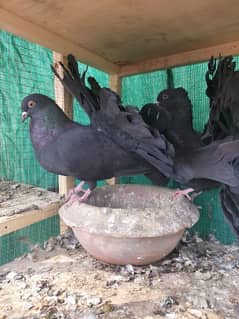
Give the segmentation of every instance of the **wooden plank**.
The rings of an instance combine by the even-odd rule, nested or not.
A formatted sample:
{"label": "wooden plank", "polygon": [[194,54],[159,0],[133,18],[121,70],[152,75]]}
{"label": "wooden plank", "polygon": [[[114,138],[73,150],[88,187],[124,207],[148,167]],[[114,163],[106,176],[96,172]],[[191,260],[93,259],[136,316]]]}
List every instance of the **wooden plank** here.
{"label": "wooden plank", "polygon": [[57,34],[58,33],[51,32],[37,24],[31,22],[24,19],[20,17],[16,14],[10,12],[0,7],[0,28],[12,33],[16,35],[24,38],[29,41],[39,44],[52,50],[58,52],[60,52],[64,55],[71,53],[75,55],[81,62],[85,63],[109,73],[114,73],[118,71],[119,67],[113,63],[94,53],[84,48],[70,40],[62,37]]}
{"label": "wooden plank", "polygon": [[[56,103],[60,106],[67,116],[71,119],[73,118],[73,104],[72,106],[73,99],[71,95],[66,91],[58,79],[55,77],[54,83],[55,85],[55,97]],[[66,195],[69,193],[70,189],[74,188],[75,184],[75,178],[70,176],[60,176],[58,177],[59,187],[59,191],[60,195]],[[65,64],[67,64],[67,62],[66,57],[58,53],[54,52],[53,53],[53,62],[60,62],[60,61]],[[68,228],[61,220],[60,222],[60,227],[61,233],[64,233]]]}
{"label": "wooden plank", "polygon": [[48,47],[63,54],[67,54],[71,51],[86,63],[99,67],[112,73],[119,73],[114,64],[124,65],[155,58],[162,57],[214,46],[220,44],[238,40],[239,20],[239,0],[203,0],[199,1],[185,0],[176,1],[160,0],[140,0],[134,1],[126,0],[122,1],[116,0],[86,1],[66,0],[68,1],[50,0],[39,1],[33,0],[9,0],[0,2],[1,11],[0,26],[5,29]]}
{"label": "wooden plank", "polygon": [[2,217],[0,220],[0,236],[2,236],[23,228],[43,220],[53,216],[57,215],[59,207],[60,207],[61,203],[59,202],[60,203],[55,203],[50,205],[46,208],[39,210],[34,210],[27,212],[25,212],[21,214],[8,217]]}
{"label": "wooden plank", "polygon": [[[57,103],[62,109],[67,116],[72,120],[73,114],[72,100],[73,101],[72,95],[67,92],[57,77],[54,77],[54,78],[55,98]],[[67,65],[67,58],[60,53],[54,52],[53,53],[53,63],[60,62],[65,63],[63,64]],[[59,72],[60,76],[63,76],[63,71],[60,67]]]}
{"label": "wooden plank", "polygon": [[[112,90],[120,95],[121,95],[121,77],[118,76],[118,74],[114,74],[110,76],[109,82],[109,86]],[[106,183],[110,185],[113,185],[117,183],[117,181],[116,177],[113,177],[113,178],[106,180]]]}
{"label": "wooden plank", "polygon": [[180,53],[148,60],[132,64],[125,65],[120,68],[119,75],[120,77],[126,76],[148,72],[167,68],[172,67],[191,64],[199,62],[208,61],[211,56],[217,57],[220,55],[224,56],[231,55],[235,55],[239,54],[239,41],[235,41],[233,42],[227,43],[215,46]]}

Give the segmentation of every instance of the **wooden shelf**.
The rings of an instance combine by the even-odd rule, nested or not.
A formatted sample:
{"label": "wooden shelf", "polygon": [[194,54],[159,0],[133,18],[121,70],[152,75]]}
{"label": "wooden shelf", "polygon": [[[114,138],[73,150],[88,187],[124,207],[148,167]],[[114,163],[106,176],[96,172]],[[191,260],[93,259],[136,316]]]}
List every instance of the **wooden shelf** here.
{"label": "wooden shelf", "polygon": [[239,0],[204,0],[200,1],[184,0],[177,1],[159,0],[104,0],[91,2],[84,0],[77,1],[73,0],[64,1],[50,0],[43,1],[27,0],[9,0],[0,4],[0,27],[5,30],[51,49],[64,55],[71,53],[75,54],[79,60],[112,74],[118,74],[122,76],[173,66],[207,60],[211,54],[217,55],[239,54]]}
{"label": "wooden shelf", "polygon": [[0,236],[2,236],[13,232],[41,221],[50,217],[54,216],[58,214],[58,210],[60,207],[60,202],[58,203],[51,204],[45,208],[43,208],[39,210],[33,210],[16,215],[7,217],[1,217],[0,220]]}

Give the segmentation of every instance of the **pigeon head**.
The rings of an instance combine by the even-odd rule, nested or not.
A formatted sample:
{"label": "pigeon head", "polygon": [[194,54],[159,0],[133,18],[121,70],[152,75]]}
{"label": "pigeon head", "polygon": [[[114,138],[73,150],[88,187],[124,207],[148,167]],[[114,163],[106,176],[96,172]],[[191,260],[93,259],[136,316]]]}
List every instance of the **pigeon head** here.
{"label": "pigeon head", "polygon": [[169,124],[171,120],[171,116],[169,112],[164,108],[157,104],[149,103],[144,105],[140,111],[140,114],[145,122],[150,126],[159,130],[160,133],[162,133],[167,129]]}
{"label": "pigeon head", "polygon": [[164,107],[170,106],[173,102],[174,103],[179,100],[189,100],[187,91],[184,88],[180,87],[179,88],[169,89],[164,90],[161,92],[159,94],[157,98],[158,104]]}
{"label": "pigeon head", "polygon": [[30,134],[33,145],[38,150],[42,147],[51,142],[57,136],[61,133],[68,127],[71,122],[61,109],[55,102],[55,101],[44,95],[38,94],[31,94],[23,99],[21,106],[22,112],[22,121],[25,121],[30,116]]}
{"label": "pigeon head", "polygon": [[184,130],[188,128],[192,129],[192,105],[187,92],[184,88],[181,87],[177,88],[164,90],[160,92],[157,98],[158,104],[161,108],[165,109],[171,116],[171,126],[174,130],[178,130],[178,128],[181,132],[184,126]]}
{"label": "pigeon head", "polygon": [[28,117],[32,117],[31,118],[35,116],[44,109],[46,109],[50,107],[55,103],[53,100],[46,96],[41,94],[33,94],[26,96],[23,100],[21,105],[22,113],[22,121],[25,121]]}
{"label": "pigeon head", "polygon": [[157,98],[158,104],[161,107],[165,109],[172,115],[174,115],[177,120],[184,118],[186,114],[188,114],[192,112],[192,105],[187,92],[184,88],[180,87],[179,88],[171,89],[167,89],[160,92]]}

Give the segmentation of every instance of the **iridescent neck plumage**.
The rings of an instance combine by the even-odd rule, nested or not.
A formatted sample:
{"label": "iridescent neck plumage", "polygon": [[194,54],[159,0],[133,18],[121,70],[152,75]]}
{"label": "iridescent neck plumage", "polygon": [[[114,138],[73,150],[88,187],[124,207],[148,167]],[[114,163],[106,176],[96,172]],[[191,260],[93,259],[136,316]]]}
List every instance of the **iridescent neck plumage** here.
{"label": "iridescent neck plumage", "polygon": [[68,124],[72,123],[65,115],[62,111],[58,109],[53,108],[47,112],[39,112],[32,117],[30,123],[30,133],[33,146],[42,147],[50,143],[54,139],[60,135],[65,131],[68,126]]}

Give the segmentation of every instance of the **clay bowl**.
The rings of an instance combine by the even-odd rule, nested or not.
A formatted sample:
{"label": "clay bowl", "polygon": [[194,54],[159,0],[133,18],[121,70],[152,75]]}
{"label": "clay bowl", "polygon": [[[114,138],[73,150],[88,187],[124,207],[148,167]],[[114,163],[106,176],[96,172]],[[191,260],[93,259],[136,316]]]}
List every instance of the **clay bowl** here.
{"label": "clay bowl", "polygon": [[175,199],[172,190],[160,187],[137,185],[125,185],[117,184],[115,185],[110,185],[95,189],[86,203],[81,203],[75,202],[70,206],[64,205],[60,208],[59,213],[65,224],[71,227],[83,247],[94,257],[105,262],[115,264],[120,264],[145,265],[160,260],[173,250],[181,238],[186,228],[189,228],[196,223],[199,217],[198,209],[192,203],[182,196]]}

